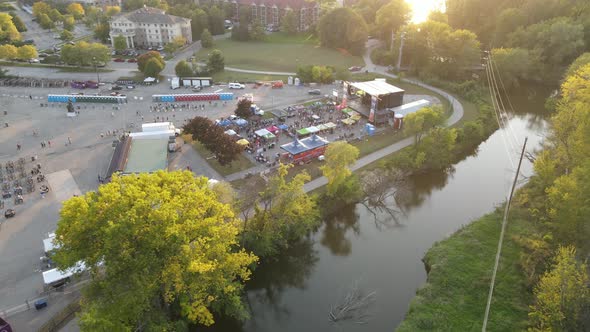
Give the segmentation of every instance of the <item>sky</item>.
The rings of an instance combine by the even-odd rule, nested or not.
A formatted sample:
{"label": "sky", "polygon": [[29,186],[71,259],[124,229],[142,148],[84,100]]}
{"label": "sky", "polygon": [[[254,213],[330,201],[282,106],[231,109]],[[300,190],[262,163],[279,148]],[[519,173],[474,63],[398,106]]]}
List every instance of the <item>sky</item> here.
{"label": "sky", "polygon": [[408,2],[412,8],[413,13],[412,22],[415,23],[420,23],[426,20],[430,11],[440,9],[444,10],[444,0],[406,0],[407,4]]}

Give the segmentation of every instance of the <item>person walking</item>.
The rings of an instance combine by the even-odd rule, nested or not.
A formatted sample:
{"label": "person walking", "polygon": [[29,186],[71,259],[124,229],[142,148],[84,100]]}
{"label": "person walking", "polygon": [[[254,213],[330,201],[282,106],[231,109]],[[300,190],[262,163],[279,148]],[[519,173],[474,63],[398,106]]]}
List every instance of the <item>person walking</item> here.
{"label": "person walking", "polygon": [[51,147],[51,142],[49,140],[47,141],[48,147]]}
{"label": "person walking", "polygon": [[71,137],[68,137],[68,144],[71,145],[72,144]]}
{"label": "person walking", "polygon": [[20,143],[17,143],[17,151],[20,151],[21,150],[21,146]]}

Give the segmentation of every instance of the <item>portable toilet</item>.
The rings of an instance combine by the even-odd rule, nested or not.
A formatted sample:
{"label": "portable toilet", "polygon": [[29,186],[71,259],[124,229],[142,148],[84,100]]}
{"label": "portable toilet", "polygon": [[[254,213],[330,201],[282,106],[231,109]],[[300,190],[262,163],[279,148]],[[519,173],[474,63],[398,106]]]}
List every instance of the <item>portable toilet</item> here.
{"label": "portable toilet", "polygon": [[299,86],[301,83],[299,78],[295,78],[294,80],[294,84],[295,86]]}
{"label": "portable toilet", "polygon": [[402,114],[395,114],[394,117],[394,121],[393,128],[396,129],[402,129],[403,125],[403,121],[404,115]]}
{"label": "portable toilet", "polygon": [[289,76],[288,79],[288,85],[293,85],[294,81],[292,76]]}

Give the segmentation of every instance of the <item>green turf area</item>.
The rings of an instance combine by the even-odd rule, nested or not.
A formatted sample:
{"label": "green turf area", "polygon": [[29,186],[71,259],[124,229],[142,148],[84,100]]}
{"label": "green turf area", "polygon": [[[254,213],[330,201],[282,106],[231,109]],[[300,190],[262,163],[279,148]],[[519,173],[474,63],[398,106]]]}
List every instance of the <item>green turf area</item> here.
{"label": "green turf area", "polygon": [[208,150],[201,144],[196,141],[192,143],[193,148],[206,160],[209,165],[221,175],[224,176],[245,170],[255,166],[249,159],[242,154],[238,156],[237,160],[234,160],[230,165],[222,166],[216,159],[210,158],[213,154]]}
{"label": "green turf area", "polygon": [[259,81],[264,81],[281,80],[285,82],[287,81],[287,76],[281,75],[266,75],[246,73],[227,71],[222,71],[212,75],[214,82],[219,83],[232,82],[253,83]]}
{"label": "green turf area", "polygon": [[[427,253],[424,260],[429,270],[428,281],[418,292],[410,306],[409,313],[396,331],[481,331],[489,287],[501,225],[502,214],[500,210],[487,215],[462,228],[449,238],[435,244]],[[516,209],[509,220],[496,281],[496,285],[487,328],[488,331],[523,331],[527,329],[527,320],[528,306],[532,297],[525,284],[525,278],[519,266],[521,247],[512,240],[516,236],[532,232],[532,225],[518,216]]]}
{"label": "green turf area", "polygon": [[[335,50],[318,46],[315,40],[305,40],[296,37],[282,38],[280,34],[271,34],[268,41],[253,41],[243,42],[227,39],[215,41],[214,49],[222,50],[226,66],[244,69],[266,71],[289,72],[295,72],[299,65],[327,65],[346,68],[353,66],[363,66],[363,61],[361,57],[348,55]],[[197,60],[206,61],[207,55],[212,49],[202,49],[196,54]]]}

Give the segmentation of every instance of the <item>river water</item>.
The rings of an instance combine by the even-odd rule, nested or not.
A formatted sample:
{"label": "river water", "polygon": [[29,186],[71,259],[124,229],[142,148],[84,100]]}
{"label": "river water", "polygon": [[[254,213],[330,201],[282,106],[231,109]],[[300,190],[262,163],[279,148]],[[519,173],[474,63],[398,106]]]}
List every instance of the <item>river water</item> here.
{"label": "river water", "polygon": [[[404,213],[398,214],[395,221],[386,213],[370,210],[361,204],[343,209],[338,215],[326,220],[320,229],[307,242],[291,249],[293,255],[287,255],[277,262],[257,270],[253,280],[248,285],[247,302],[253,318],[243,324],[224,321],[217,324],[215,330],[226,331],[392,331],[402,320],[417,289],[426,282],[426,273],[421,260],[428,249],[436,242],[445,238],[462,226],[490,211],[505,200],[516,169],[509,160],[508,153],[516,165],[521,148],[505,142],[511,134],[504,130],[498,130],[479,146],[477,151],[455,164],[450,172],[429,174],[414,179],[410,197],[403,206]],[[527,151],[538,149],[547,130],[543,107],[544,98],[548,95],[548,89],[523,88],[520,96],[511,96],[514,106],[519,112],[511,115],[510,126],[520,145],[528,135]],[[341,303],[343,299],[355,286],[363,296],[374,292],[372,303],[366,309],[366,316],[333,323],[329,319],[330,308]],[[525,158],[521,172],[524,176],[532,175],[532,164]]]}

